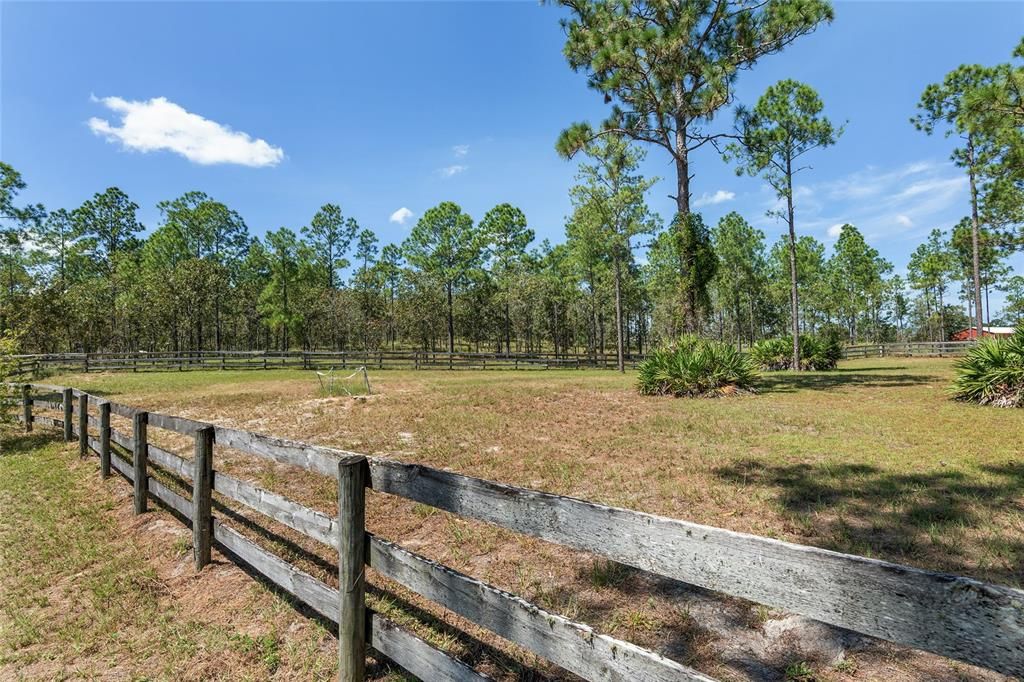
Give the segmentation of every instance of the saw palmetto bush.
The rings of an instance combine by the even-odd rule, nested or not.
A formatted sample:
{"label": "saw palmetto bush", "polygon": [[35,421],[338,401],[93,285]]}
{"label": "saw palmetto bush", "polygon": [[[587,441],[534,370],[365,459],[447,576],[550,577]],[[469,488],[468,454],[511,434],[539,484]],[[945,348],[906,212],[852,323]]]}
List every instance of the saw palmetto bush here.
{"label": "saw palmetto bush", "polygon": [[750,348],[749,353],[752,361],[761,369],[767,371],[778,371],[790,368],[792,357],[792,340],[787,337],[764,339],[758,341]]}
{"label": "saw palmetto bush", "polygon": [[[801,368],[807,370],[827,371],[835,369],[842,354],[842,347],[837,334],[829,333],[818,336],[807,334],[800,336]],[[757,367],[766,371],[777,371],[790,369],[792,365],[792,337],[785,336],[758,341],[750,348],[750,357]]]}
{"label": "saw palmetto bush", "polygon": [[1001,339],[985,338],[968,350],[967,355],[955,362],[956,376],[953,386],[953,397],[959,400],[1004,407],[1024,407],[1024,326],[1019,326],[1013,336]]}
{"label": "saw palmetto bush", "polygon": [[673,395],[679,397],[715,397],[740,393],[754,392],[759,375],[756,367],[749,357],[730,345],[718,341],[687,336],[668,346],[654,351],[639,365],[638,384],[640,392],[647,395]]}

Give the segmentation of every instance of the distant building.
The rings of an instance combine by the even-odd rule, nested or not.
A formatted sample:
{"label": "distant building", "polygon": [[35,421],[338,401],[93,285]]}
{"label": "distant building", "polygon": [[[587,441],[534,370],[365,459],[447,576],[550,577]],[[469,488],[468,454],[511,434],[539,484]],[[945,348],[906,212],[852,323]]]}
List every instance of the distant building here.
{"label": "distant building", "polygon": [[[1015,331],[1014,327],[990,326],[984,326],[982,333],[982,337],[1003,338],[1008,337],[1013,335]],[[951,339],[954,341],[962,341],[973,340],[977,338],[977,327],[973,326],[958,331],[952,334]]]}

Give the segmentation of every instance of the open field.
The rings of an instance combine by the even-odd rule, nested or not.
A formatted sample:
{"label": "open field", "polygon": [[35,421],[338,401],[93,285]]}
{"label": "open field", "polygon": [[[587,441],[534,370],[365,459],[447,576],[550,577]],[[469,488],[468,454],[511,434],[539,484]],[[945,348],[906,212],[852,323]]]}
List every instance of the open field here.
{"label": "open field", "polygon": [[[728,528],[1020,586],[1024,579],[1024,466],[1019,457],[1024,421],[1019,411],[979,408],[950,402],[943,393],[952,373],[948,360],[874,360],[844,362],[838,372],[770,375],[761,395],[702,401],[643,398],[632,389],[633,376],[609,373],[379,372],[371,375],[380,394],[365,400],[319,397],[314,375],[300,372],[214,372],[61,376],[50,379],[147,408],[291,438],[444,467],[472,475]],[[835,633],[822,635],[766,609],[674,584],[554,546],[383,495],[372,494],[366,512],[370,530],[544,606],[697,667],[723,679],[797,679],[804,668],[820,678],[998,679],[968,667]],[[439,622],[419,632],[499,678],[564,676],[474,628],[466,628],[477,640],[460,638]],[[271,489],[326,512],[333,512],[334,488],[326,479],[217,449],[218,468],[238,472]],[[420,604],[403,604],[407,596],[377,590],[375,606],[409,614]],[[327,579],[330,565],[298,541],[290,551]],[[153,441],[190,456],[187,443],[153,431]],[[316,675],[286,667],[278,676],[301,679]],[[849,651],[838,664],[823,641]],[[126,491],[120,480],[101,485],[90,477],[91,486]],[[93,462],[74,466],[94,472]]]}

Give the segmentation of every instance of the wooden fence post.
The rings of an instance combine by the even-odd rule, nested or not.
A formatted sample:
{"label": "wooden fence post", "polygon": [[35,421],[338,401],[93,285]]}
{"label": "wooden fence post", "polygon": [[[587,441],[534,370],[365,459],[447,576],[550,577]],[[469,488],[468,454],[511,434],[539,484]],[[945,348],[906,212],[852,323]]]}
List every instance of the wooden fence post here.
{"label": "wooden fence post", "polygon": [[72,409],[73,393],[71,388],[65,388],[62,392],[63,428],[63,435],[65,443],[73,440],[72,417]]}
{"label": "wooden fence post", "polygon": [[193,551],[196,571],[200,570],[211,561],[212,526],[212,493],[214,426],[207,426],[197,430],[195,434],[195,444],[193,466],[193,512],[192,517],[193,539]]}
{"label": "wooden fence post", "polygon": [[32,432],[32,400],[30,394],[30,385],[24,384],[22,387],[22,394],[23,416],[26,432]]}
{"label": "wooden fence post", "polygon": [[339,554],[338,673],[338,682],[362,682],[365,678],[365,654],[366,632],[365,589],[365,488],[369,480],[369,469],[365,457],[355,456],[338,461],[338,550]]}
{"label": "wooden fence post", "polygon": [[78,432],[79,454],[81,458],[86,458],[89,452],[88,437],[88,408],[89,398],[88,394],[84,392],[80,392],[78,402]]}
{"label": "wooden fence post", "polygon": [[110,417],[111,411],[109,401],[104,400],[98,404],[100,425],[100,430],[99,434],[100,438],[100,469],[102,478],[108,478],[110,475]]}
{"label": "wooden fence post", "polygon": [[134,487],[134,513],[138,515],[144,513],[147,509],[147,471],[148,449],[147,434],[148,412],[135,412],[133,419],[133,465]]}

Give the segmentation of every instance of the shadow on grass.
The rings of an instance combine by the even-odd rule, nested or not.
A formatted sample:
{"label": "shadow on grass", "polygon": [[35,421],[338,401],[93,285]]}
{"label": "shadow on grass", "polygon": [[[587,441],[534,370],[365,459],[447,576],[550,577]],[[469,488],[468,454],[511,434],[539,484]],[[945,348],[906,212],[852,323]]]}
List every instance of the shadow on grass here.
{"label": "shadow on grass", "polygon": [[5,456],[30,453],[50,443],[58,442],[62,439],[56,432],[41,431],[26,432],[5,432],[0,440],[0,456]]}
{"label": "shadow on grass", "polygon": [[809,390],[828,390],[846,387],[891,388],[909,387],[931,383],[940,378],[935,375],[902,373],[894,374],[880,374],[868,373],[870,369],[842,369],[825,372],[763,372],[760,387],[763,392],[788,393]]}
{"label": "shadow on grass", "polygon": [[977,476],[957,469],[917,473],[890,473],[868,464],[812,465],[807,463],[774,465],[755,460],[744,460],[716,469],[716,476],[736,485],[774,490],[779,503],[806,537],[802,542],[838,551],[924,566],[930,569],[977,576],[985,580],[1017,586],[1024,582],[1024,542],[1009,529],[988,532],[996,515],[1024,514],[1024,463],[982,466]]}

